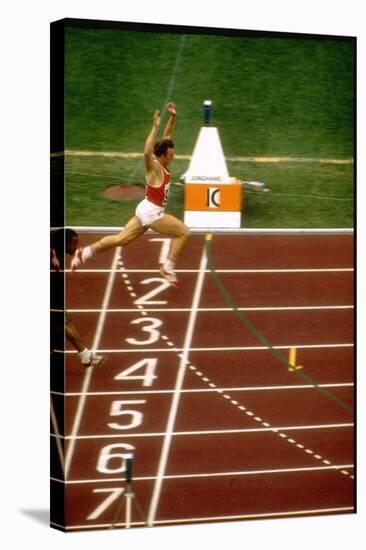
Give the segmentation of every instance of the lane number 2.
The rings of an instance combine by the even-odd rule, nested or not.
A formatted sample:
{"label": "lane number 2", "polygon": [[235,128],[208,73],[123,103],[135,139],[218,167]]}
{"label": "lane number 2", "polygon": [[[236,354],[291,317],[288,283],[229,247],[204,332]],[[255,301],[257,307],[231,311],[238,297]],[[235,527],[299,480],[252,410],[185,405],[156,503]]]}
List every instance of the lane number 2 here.
{"label": "lane number 2", "polygon": [[167,300],[152,300],[150,299],[159,294],[170,287],[170,283],[164,279],[160,278],[150,278],[142,280],[140,284],[144,285],[148,285],[155,282],[161,283],[157,287],[153,289],[134,301],[135,305],[162,305],[167,304]]}

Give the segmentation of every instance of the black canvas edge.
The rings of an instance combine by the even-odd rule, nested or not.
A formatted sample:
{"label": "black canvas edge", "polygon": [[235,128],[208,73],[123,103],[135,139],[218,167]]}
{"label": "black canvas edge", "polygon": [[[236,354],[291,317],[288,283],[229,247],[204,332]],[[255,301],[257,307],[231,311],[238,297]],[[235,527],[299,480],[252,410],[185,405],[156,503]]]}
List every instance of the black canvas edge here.
{"label": "black canvas edge", "polygon": [[357,298],[357,262],[358,258],[357,251],[357,179],[357,38],[355,38],[353,43],[354,57],[354,71],[353,75],[354,93],[354,112],[353,116],[354,124],[353,142],[354,150],[353,159],[354,157],[353,172],[354,206],[354,257],[353,263],[354,265],[354,274],[353,278],[354,290],[354,441],[354,513],[358,513],[358,492],[357,485],[358,473],[357,475],[358,467],[357,455],[358,443],[357,429],[358,425],[358,405],[357,396],[358,392],[357,373],[358,369],[357,358],[357,342],[358,338],[357,319],[357,311],[358,307]]}
{"label": "black canvas edge", "polygon": [[[64,174],[65,170],[64,144],[65,140],[64,115],[65,54],[64,23],[60,21],[51,24],[50,29],[50,224],[51,228],[64,228],[65,214]],[[50,272],[50,308],[50,404],[60,434],[64,434],[64,397],[54,396],[52,392],[64,393],[65,361],[63,353],[54,353],[53,349],[65,350],[65,276],[63,271],[59,273]],[[55,484],[51,478],[50,489],[50,526],[58,529],[65,530],[65,484]],[[59,454],[60,450],[57,446],[56,437],[51,435],[55,430],[51,421],[50,444],[50,476],[55,475],[55,468],[58,476],[64,477]],[[64,439],[60,437],[58,441],[64,456]],[[58,312],[52,311],[57,308]]]}
{"label": "black canvas edge", "polygon": [[150,32],[209,35],[213,35],[247,37],[268,37],[314,39],[342,40],[347,41],[357,38],[352,36],[292,32],[284,31],[276,31],[241,29],[197,26],[139,22],[127,21],[99,20],[70,18],[66,18],[57,21],[54,23],[61,23],[68,27],[72,27],[92,29],[105,29]]}

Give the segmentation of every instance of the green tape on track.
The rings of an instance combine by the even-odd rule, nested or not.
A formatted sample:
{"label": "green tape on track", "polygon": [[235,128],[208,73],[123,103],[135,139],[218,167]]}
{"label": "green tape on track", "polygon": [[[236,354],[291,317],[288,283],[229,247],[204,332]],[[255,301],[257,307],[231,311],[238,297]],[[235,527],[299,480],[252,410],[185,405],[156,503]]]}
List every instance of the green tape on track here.
{"label": "green tape on track", "polygon": [[[207,236],[205,241],[207,260],[211,276],[217,288],[227,303],[245,326],[272,354],[276,359],[288,368],[293,369],[293,365],[290,364],[285,356],[270,343],[266,336],[262,334],[252,322],[248,318],[243,311],[240,311],[234,302],[221,280],[215,269],[212,261],[211,248],[212,236]],[[316,389],[320,393],[334,402],[349,412],[353,414],[353,408],[327,390],[319,386],[314,380],[301,370],[295,370],[294,373]]]}

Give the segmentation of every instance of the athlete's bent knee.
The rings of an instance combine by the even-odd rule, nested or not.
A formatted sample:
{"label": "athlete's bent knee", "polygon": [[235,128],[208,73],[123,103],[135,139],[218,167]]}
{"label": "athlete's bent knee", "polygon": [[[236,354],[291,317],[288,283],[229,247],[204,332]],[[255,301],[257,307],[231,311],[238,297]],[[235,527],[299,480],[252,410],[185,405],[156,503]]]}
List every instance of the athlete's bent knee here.
{"label": "athlete's bent knee", "polygon": [[190,237],[191,233],[190,229],[186,226],[184,225],[182,229],[182,231],[181,236],[186,240]]}

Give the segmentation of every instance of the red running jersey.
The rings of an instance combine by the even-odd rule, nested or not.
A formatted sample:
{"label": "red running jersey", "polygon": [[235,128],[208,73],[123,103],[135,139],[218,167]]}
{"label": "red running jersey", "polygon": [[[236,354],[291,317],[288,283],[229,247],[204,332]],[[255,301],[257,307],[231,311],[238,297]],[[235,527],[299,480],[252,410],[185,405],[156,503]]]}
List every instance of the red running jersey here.
{"label": "red running jersey", "polygon": [[162,184],[158,187],[153,187],[147,183],[146,188],[146,199],[158,206],[164,207],[166,205],[168,198],[170,183],[170,174],[159,162],[159,165],[162,171]]}

